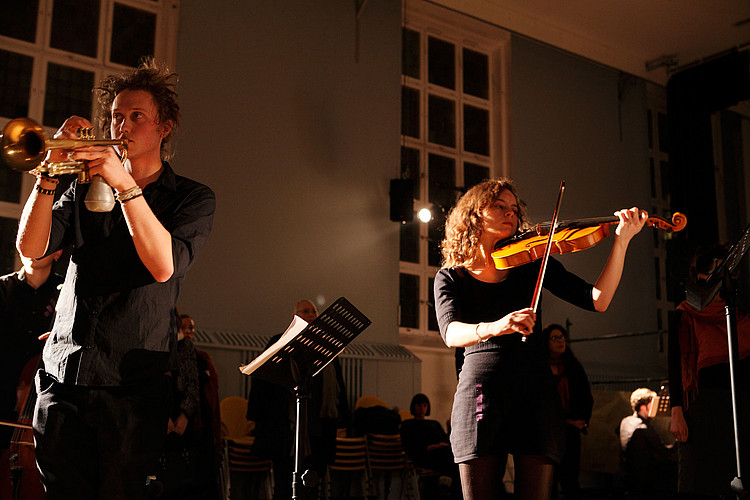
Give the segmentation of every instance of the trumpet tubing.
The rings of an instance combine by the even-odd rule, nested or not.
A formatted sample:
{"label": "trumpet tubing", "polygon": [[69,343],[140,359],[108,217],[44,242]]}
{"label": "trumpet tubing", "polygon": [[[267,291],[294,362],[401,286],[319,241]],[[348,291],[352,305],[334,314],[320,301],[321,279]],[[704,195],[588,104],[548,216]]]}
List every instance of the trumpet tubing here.
{"label": "trumpet tubing", "polygon": [[71,149],[84,146],[118,146],[122,149],[124,162],[127,152],[127,142],[123,140],[97,140],[93,138],[90,129],[85,129],[80,139],[49,139],[40,125],[31,119],[25,118],[17,118],[12,120],[4,127],[0,142],[0,159],[10,168],[17,171],[28,172],[34,171],[46,173],[51,176],[86,172],[87,168],[84,162],[75,160],[60,162],[44,163],[44,157],[49,150],[56,149]]}

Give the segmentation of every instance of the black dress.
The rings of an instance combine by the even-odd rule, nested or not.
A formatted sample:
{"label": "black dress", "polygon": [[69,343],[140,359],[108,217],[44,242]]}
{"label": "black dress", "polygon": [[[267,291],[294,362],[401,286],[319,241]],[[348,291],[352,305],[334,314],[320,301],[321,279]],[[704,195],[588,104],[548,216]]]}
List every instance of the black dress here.
{"label": "black dress", "polygon": [[[519,455],[544,455],[556,461],[561,460],[564,443],[564,423],[561,403],[547,359],[547,348],[541,334],[541,312],[539,308],[534,332],[522,343],[520,334],[505,335],[465,348],[464,359],[454,400],[451,422],[451,442],[455,461],[460,463],[482,456],[512,453]],[[446,327],[453,321],[472,323],[496,321],[511,312],[529,307],[541,262],[537,261],[510,270],[507,277],[500,283],[487,283],[478,280],[463,268],[440,269],[435,280],[436,311],[441,334],[445,340]],[[592,285],[566,270],[557,260],[550,259],[544,283],[544,287],[563,300],[593,312]]]}

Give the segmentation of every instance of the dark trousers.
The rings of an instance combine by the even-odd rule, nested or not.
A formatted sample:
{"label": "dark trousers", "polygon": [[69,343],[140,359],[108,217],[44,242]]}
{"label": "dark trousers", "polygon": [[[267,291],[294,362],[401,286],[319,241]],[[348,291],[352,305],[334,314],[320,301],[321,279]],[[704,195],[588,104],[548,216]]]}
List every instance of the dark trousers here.
{"label": "dark trousers", "polygon": [[168,412],[171,405],[170,377],[162,376],[135,386],[103,388],[89,388],[60,384],[40,370],[37,379],[38,394],[33,423],[36,446],[36,456],[47,500],[68,499],[144,499],[148,497],[147,477],[157,475],[159,457],[166,435]]}
{"label": "dark trousers", "polygon": [[567,424],[566,427],[566,445],[564,454],[560,462],[556,467],[554,479],[553,494],[553,498],[558,498],[557,493],[557,485],[559,484],[565,500],[577,500],[581,498],[581,492],[579,483],[579,479],[581,455],[581,433],[579,429],[572,425]]}

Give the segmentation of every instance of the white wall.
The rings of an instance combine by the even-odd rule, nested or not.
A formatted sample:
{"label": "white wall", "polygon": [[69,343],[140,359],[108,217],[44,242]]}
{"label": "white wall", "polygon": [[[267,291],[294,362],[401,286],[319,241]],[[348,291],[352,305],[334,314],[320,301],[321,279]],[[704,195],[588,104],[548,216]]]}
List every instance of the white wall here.
{"label": "white wall", "polygon": [[[512,38],[511,99],[511,143],[512,173],[521,194],[529,206],[529,216],[534,223],[552,219],[560,181],[565,179],[566,187],[559,218],[567,219],[611,216],[616,209],[638,206],[650,210],[650,181],[649,177],[645,83],[635,79],[621,81],[619,72],[517,36]],[[543,323],[572,321],[571,334],[574,339],[614,333],[656,331],[655,286],[652,229],[646,228],[631,243],[620,287],[608,311],[604,313],[592,313],[575,308],[545,292]],[[657,351],[655,337],[639,337],[634,340],[588,342],[574,345],[576,353],[589,371],[634,376],[645,373],[659,372],[663,360]],[[596,280],[606,260],[613,238],[611,237],[592,249],[559,257],[566,267],[591,282]],[[620,105],[618,88],[625,88]]]}
{"label": "white wall", "polygon": [[194,315],[200,328],[270,334],[282,331],[290,321],[294,303],[299,297],[323,298],[323,307],[344,295],[373,321],[363,336],[364,341],[395,343],[398,290],[398,225],[388,220],[388,181],[399,174],[400,92],[400,3],[394,0],[368,3],[360,20],[359,63],[355,58],[355,15],[353,3],[336,1],[221,1],[181,3],[178,58],[179,90],[184,120],[174,165],[177,171],[212,186],[217,196],[217,209],[211,238],[185,283],[178,307]]}

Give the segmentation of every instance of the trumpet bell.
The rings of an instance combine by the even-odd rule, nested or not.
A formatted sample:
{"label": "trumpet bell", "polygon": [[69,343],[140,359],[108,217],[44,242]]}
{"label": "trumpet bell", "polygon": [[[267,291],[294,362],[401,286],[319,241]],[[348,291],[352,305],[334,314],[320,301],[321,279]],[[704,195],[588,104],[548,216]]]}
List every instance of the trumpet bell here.
{"label": "trumpet bell", "polygon": [[45,154],[46,135],[42,127],[32,120],[25,118],[17,118],[12,120],[4,127],[0,142],[0,158],[10,168],[17,171],[27,172],[35,168],[43,161]]}

